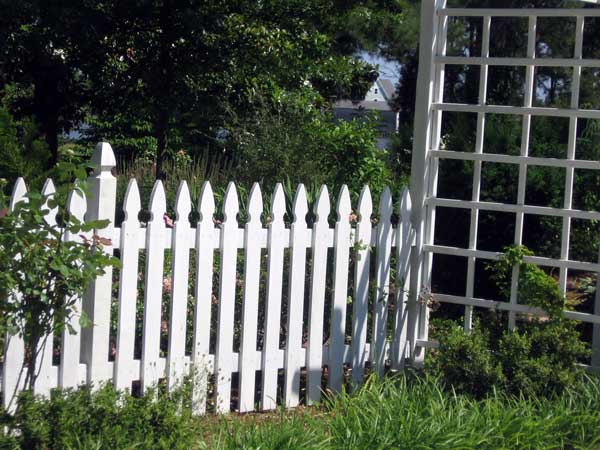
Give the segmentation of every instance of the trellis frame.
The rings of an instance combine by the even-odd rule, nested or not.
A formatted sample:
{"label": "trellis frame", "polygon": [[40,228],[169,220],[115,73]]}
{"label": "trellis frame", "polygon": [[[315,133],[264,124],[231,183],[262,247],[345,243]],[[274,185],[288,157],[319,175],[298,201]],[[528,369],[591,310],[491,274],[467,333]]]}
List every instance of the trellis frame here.
{"label": "trellis frame", "polygon": [[[414,340],[413,357],[417,365],[423,361],[423,347],[436,346],[428,337],[428,319],[427,294],[430,286],[433,254],[461,256],[467,259],[467,279],[464,296],[449,295],[442,292],[434,293],[435,301],[465,305],[464,327],[467,332],[472,328],[473,307],[504,310],[509,312],[508,329],[514,329],[517,312],[542,314],[538,309],[517,303],[518,266],[513,270],[510,301],[502,302],[474,297],[476,259],[497,260],[502,253],[477,250],[479,211],[510,212],[516,214],[514,244],[522,244],[524,214],[562,217],[560,259],[537,256],[526,257],[524,261],[541,266],[558,268],[560,290],[565,295],[568,269],[600,272],[600,264],[569,260],[569,240],[572,219],[600,220],[600,212],[573,209],[574,170],[579,169],[600,170],[600,162],[575,159],[578,119],[600,119],[600,110],[579,109],[580,80],[582,68],[600,68],[600,60],[584,59],[582,53],[585,18],[600,17],[600,9],[490,9],[446,8],[446,0],[423,0],[421,12],[421,31],[413,148],[411,191],[413,198],[413,218],[417,234],[411,282],[412,303],[419,308],[419,324],[415,329],[418,334]],[[564,117],[570,120],[566,159],[531,157],[528,153],[532,116]],[[572,58],[536,58],[536,29],[538,17],[575,17],[575,44]],[[564,168],[566,173],[563,208],[526,205],[525,198],[527,169],[529,165]],[[535,68],[544,66],[573,68],[570,108],[533,107]],[[527,53],[525,58],[491,57],[489,51],[491,21],[496,17],[519,17],[528,19]],[[520,66],[526,69],[524,104],[511,106],[488,105],[486,101],[488,70],[489,66]],[[487,114],[506,114],[522,116],[521,155],[487,154],[484,147],[485,122]],[[482,162],[496,162],[518,166],[518,190],[516,204],[480,201]],[[441,198],[437,197],[439,159],[469,160],[473,163],[472,196],[470,201]],[[482,17],[482,52],[480,56],[446,56],[448,22],[450,17]],[[447,103],[443,101],[445,66],[450,64],[480,66],[478,104]],[[477,126],[474,152],[440,149],[442,112],[464,112],[477,114]],[[469,245],[465,248],[435,245],[435,212],[437,206],[470,210]],[[565,317],[594,324],[592,367],[600,364],[600,287],[598,286],[593,314],[570,311],[564,312]]]}

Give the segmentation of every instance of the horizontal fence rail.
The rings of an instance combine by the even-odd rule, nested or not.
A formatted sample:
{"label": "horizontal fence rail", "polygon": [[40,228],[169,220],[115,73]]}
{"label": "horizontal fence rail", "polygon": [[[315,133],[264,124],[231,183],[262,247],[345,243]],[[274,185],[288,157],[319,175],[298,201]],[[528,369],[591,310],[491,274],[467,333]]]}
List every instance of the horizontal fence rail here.
{"label": "horizontal fence rail", "polygon": [[[332,207],[328,190],[323,185],[314,204],[311,227],[306,219],[310,209],[305,188],[300,184],[293,199],[291,225],[285,225],[286,199],[282,185],[277,185],[266,210],[259,185],[254,184],[246,204],[246,224],[237,223],[241,202],[234,183],[229,183],[223,200],[222,220],[217,220],[215,197],[209,183],[204,184],[197,206],[198,223],[191,225],[192,200],[185,180],[176,194],[173,219],[167,216],[168,205],[162,182],[156,182],[149,201],[147,223],[141,222],[142,201],[136,181],[131,179],[122,203],[124,221],[117,227],[116,179],[111,173],[116,161],[108,143],[98,144],[92,160],[98,168],[90,178],[90,195],[87,199],[74,190],[69,199],[68,210],[78,218],[111,219],[111,226],[97,232],[111,241],[105,250],[119,257],[122,267],[97,279],[77,306],[88,314],[94,325],[80,331],[76,317],[72,322],[77,334],[48,337],[33,390],[46,397],[52,388],[111,382],[119,389],[138,389],[142,394],[163,380],[169,389],[179,387],[186,376],[192,376],[194,413],[274,409],[279,403],[293,408],[303,399],[308,404],[319,401],[325,388],[338,392],[344,384],[359,385],[367,371],[399,370],[410,353],[408,282],[415,232],[411,224],[411,199],[405,188],[395,205],[389,188],[384,190],[375,209],[368,186],[364,189],[354,210],[346,186],[340,191],[337,204]],[[8,336],[2,371],[2,393],[5,407],[14,408],[14,396],[23,389],[25,348],[19,336]],[[21,178],[14,189],[11,207],[27,197],[27,188]],[[47,195],[55,189],[49,180],[42,191]],[[268,209],[267,226],[263,225],[262,213]],[[55,225],[55,209],[48,219]],[[67,236],[78,241],[82,236]]]}

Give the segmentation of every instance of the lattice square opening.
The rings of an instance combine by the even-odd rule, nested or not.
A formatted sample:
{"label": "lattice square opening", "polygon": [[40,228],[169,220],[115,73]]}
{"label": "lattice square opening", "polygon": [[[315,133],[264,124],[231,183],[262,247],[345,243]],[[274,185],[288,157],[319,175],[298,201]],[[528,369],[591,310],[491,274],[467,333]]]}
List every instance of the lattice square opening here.
{"label": "lattice square opening", "polygon": [[[465,296],[465,289],[467,269],[467,258],[459,256],[438,254],[434,254],[432,260],[432,281],[431,279],[432,292],[437,293],[442,293],[450,295],[456,295]],[[443,285],[443,291],[440,290]]]}
{"label": "lattice square opening", "polygon": [[594,211],[600,211],[600,170],[575,169],[572,208],[576,209]]}
{"label": "lattice square opening", "polygon": [[472,196],[472,185],[473,161],[468,161],[444,159],[440,159],[438,171],[438,185],[437,196],[441,198],[446,198],[464,200],[471,200]]}
{"label": "lattice square opening", "polygon": [[447,43],[446,54],[449,56],[463,56],[472,57],[481,55],[482,37],[482,17],[449,17],[448,22]]}
{"label": "lattice square opening", "polygon": [[538,256],[556,259],[560,257],[562,222],[561,217],[524,214],[522,243],[531,250]]}
{"label": "lattice square opening", "polygon": [[569,259],[579,261],[595,263],[599,262],[600,238],[600,221],[581,219],[571,219]]}
{"label": "lattice square opening", "polygon": [[[538,17],[536,25],[536,57],[541,58],[572,58],[574,54],[575,40],[575,33],[576,17]],[[556,30],[562,31],[556,34]]]}
{"label": "lattice square opening", "polygon": [[527,53],[528,19],[520,17],[493,17],[491,21],[490,32],[490,57],[525,57]]}
{"label": "lattice square opening", "polygon": [[587,313],[593,313],[594,309],[595,294],[597,277],[597,273],[588,271],[569,269],[567,271],[566,299],[568,307],[576,311]]}
{"label": "lattice square opening", "polygon": [[445,65],[444,103],[453,103],[477,104],[478,100],[480,72],[480,66],[476,65]]}
{"label": "lattice square opening", "polygon": [[515,204],[517,200],[518,170],[514,164],[483,162],[481,176],[481,191],[480,200],[488,202],[494,202],[511,204]]}
{"label": "lattice square opening", "polygon": [[559,108],[565,108],[569,107],[571,98],[572,72],[572,68],[550,67],[535,67],[533,106]]}
{"label": "lattice square opening", "polygon": [[567,150],[569,130],[569,118],[561,117],[531,116],[530,133],[529,150],[528,154],[533,157],[552,158],[564,159],[567,158]]}
{"label": "lattice square opening", "polygon": [[507,301],[510,299],[503,297],[493,277],[494,273],[492,269],[496,261],[485,259],[475,259],[474,284],[474,288],[473,292],[475,298],[491,299],[499,301]]}
{"label": "lattice square opening", "polygon": [[524,103],[524,98],[525,78],[526,72],[525,67],[519,66],[490,66],[488,70],[487,101],[487,105],[522,106]]}
{"label": "lattice square opening", "polygon": [[470,210],[459,208],[437,207],[435,221],[436,231],[434,243],[438,245],[463,248],[467,248],[469,242]]}
{"label": "lattice square opening", "polygon": [[522,121],[522,117],[516,115],[494,114],[486,114],[485,121],[483,147],[483,153],[515,155],[519,155],[521,147]]}
{"label": "lattice square opening", "polygon": [[445,150],[467,152],[474,152],[476,140],[477,120],[477,113],[468,113],[445,111],[442,112],[441,129],[441,136],[440,149]]}
{"label": "lattice square opening", "polygon": [[582,68],[580,85],[579,108],[589,110],[600,110],[600,68]]}
{"label": "lattice square opening", "polygon": [[561,208],[564,203],[564,196],[566,169],[561,167],[527,166],[527,174],[525,198],[525,204],[529,205]]}
{"label": "lattice square opening", "polygon": [[577,160],[585,160],[596,161],[600,160],[600,119],[578,119],[577,126],[577,133],[576,150],[575,155]]}
{"label": "lattice square opening", "polygon": [[600,59],[600,42],[598,30],[600,30],[600,17],[585,17],[582,55],[584,59]]}
{"label": "lattice square opening", "polygon": [[514,244],[515,222],[515,213],[491,211],[479,211],[477,249],[479,250],[499,252],[503,251],[504,247]]}

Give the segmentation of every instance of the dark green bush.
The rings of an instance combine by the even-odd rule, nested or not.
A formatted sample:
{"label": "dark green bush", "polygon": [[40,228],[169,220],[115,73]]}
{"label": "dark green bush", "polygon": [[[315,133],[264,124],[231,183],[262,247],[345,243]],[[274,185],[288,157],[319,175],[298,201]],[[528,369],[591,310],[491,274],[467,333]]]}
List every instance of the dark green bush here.
{"label": "dark green bush", "polygon": [[589,355],[588,345],[582,342],[574,321],[563,318],[562,312],[565,307],[565,299],[560,293],[556,280],[532,264],[523,263],[523,256],[531,254],[525,247],[506,248],[504,256],[490,268],[502,294],[509,295],[512,269],[514,265],[519,265],[518,303],[544,309],[547,315],[543,317],[523,316],[514,331],[506,331],[501,321],[477,321],[474,328],[468,335],[459,325],[437,325],[440,346],[426,362],[428,370],[439,375],[444,382],[459,392],[470,394],[479,398],[489,394],[497,388],[510,394],[532,396],[536,395],[545,396],[560,392],[580,379],[582,373],[575,365]]}
{"label": "dark green bush", "polygon": [[196,430],[187,408],[181,408],[184,390],[172,394],[158,393],[140,398],[116,391],[113,387],[108,385],[93,393],[88,387],[74,391],[55,391],[49,400],[45,400],[26,392],[20,398],[15,416],[3,415],[1,424],[5,431],[0,436],[0,449],[59,449],[82,448],[105,449],[186,449],[193,448]]}

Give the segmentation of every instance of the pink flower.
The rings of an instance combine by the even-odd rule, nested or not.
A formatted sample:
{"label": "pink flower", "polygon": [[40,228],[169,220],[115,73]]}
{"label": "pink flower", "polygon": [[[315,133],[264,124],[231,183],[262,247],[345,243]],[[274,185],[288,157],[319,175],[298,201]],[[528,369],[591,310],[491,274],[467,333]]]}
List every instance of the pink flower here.
{"label": "pink flower", "polygon": [[358,221],[358,216],[353,211],[351,214],[350,212],[349,219],[350,223],[354,223]]}
{"label": "pink flower", "polygon": [[163,280],[163,292],[170,293],[172,290],[172,282],[171,278],[167,277],[166,276]]}
{"label": "pink flower", "polygon": [[161,323],[161,332],[166,333],[167,333],[169,328],[168,323],[166,320],[163,320]]}
{"label": "pink flower", "polygon": [[163,215],[163,219],[165,224],[168,228],[172,228],[174,226],[174,222],[166,213]]}

